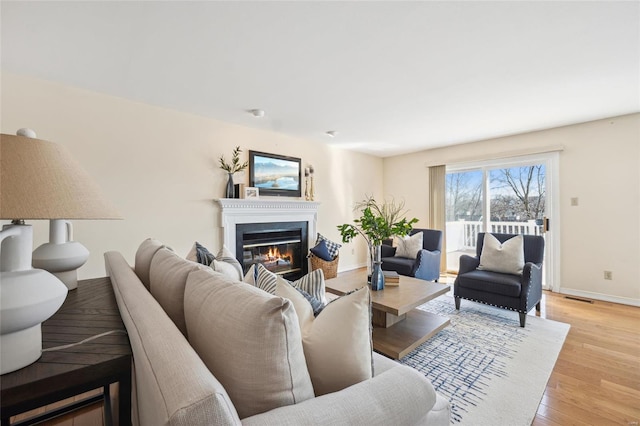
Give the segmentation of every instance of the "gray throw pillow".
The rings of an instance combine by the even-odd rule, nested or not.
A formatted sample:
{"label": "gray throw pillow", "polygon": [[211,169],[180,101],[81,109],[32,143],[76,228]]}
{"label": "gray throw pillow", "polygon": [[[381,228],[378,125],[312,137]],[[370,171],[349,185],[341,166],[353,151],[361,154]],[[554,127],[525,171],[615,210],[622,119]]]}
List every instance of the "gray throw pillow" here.
{"label": "gray throw pillow", "polygon": [[477,269],[517,275],[522,275],[524,264],[524,240],[522,235],[516,236],[502,243],[492,234],[486,233],[484,237],[483,247],[480,258],[480,265]]}

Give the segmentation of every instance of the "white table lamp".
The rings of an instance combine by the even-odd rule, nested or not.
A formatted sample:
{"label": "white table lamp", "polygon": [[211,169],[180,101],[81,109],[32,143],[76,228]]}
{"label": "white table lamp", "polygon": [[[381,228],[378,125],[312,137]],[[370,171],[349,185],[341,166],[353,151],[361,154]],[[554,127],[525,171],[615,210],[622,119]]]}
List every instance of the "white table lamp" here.
{"label": "white table lamp", "polygon": [[71,276],[88,259],[88,251],[78,243],[66,245],[70,235],[64,236],[68,219],[115,219],[121,216],[102,198],[101,193],[90,177],[72,158],[62,145],[37,139],[33,131],[22,129],[19,136],[0,134],[0,219],[10,219],[13,223],[3,226],[0,236],[0,374],[9,373],[35,362],[42,354],[41,323],[53,315],[64,302],[68,289],[58,278],[45,270],[32,268],[33,229],[24,223],[24,219],[41,219],[52,220],[50,235],[52,241],[37,251],[37,264],[77,283],[77,275]]}

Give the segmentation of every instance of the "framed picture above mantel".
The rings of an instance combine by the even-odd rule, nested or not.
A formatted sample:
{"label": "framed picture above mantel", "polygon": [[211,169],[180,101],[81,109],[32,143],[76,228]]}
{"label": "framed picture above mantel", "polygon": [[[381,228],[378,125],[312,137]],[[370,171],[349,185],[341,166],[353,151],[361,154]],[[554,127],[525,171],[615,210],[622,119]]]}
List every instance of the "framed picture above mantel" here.
{"label": "framed picture above mantel", "polygon": [[292,157],[249,150],[249,186],[259,188],[259,195],[264,196],[301,197],[301,159]]}

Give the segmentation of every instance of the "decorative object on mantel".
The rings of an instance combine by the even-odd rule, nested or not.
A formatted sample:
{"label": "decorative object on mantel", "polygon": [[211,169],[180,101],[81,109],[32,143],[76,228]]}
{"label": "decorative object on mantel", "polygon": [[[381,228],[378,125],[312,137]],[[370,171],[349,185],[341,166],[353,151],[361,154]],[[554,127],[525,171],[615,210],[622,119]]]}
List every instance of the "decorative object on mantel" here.
{"label": "decorative object on mantel", "polygon": [[344,224],[338,226],[343,242],[348,243],[358,235],[362,236],[367,243],[369,249],[371,266],[371,290],[382,290],[384,286],[384,276],[381,266],[381,245],[383,241],[395,236],[404,236],[410,232],[414,223],[418,222],[417,218],[407,220],[404,216],[407,212],[404,207],[404,202],[397,203],[392,199],[379,204],[371,195],[364,200],[356,203],[354,209],[361,211],[361,217],[354,220],[354,224]]}
{"label": "decorative object on mantel", "polygon": [[309,188],[309,169],[307,166],[304,171],[305,177],[305,199],[306,201],[310,201]]}
{"label": "decorative object on mantel", "polygon": [[225,194],[226,198],[235,198],[235,189],[233,179],[233,174],[237,172],[241,171],[248,167],[248,160],[241,164],[239,157],[242,151],[239,146],[235,146],[237,147],[233,151],[232,156],[231,163],[227,163],[223,154],[219,159],[220,168],[224,170],[228,173],[228,179]]}
{"label": "decorative object on mantel", "polygon": [[240,198],[244,198],[245,186],[245,184],[241,184],[234,184],[234,197],[232,197],[238,199]]}
{"label": "decorative object on mantel", "polygon": [[301,197],[302,193],[301,186],[301,159],[299,158],[267,153],[255,151],[249,151],[249,185],[252,187],[258,187],[261,195],[268,196]]}
{"label": "decorative object on mantel", "polygon": [[255,187],[246,187],[244,190],[244,198],[247,199],[258,199],[259,197],[259,188]]}
{"label": "decorative object on mantel", "polygon": [[309,190],[308,201],[314,201],[314,167],[310,164],[308,168],[309,178]]}
{"label": "decorative object on mantel", "polygon": [[[2,326],[0,341],[2,352],[0,359],[0,374],[12,372],[35,362],[42,354],[41,323],[50,317],[60,308],[66,297],[69,289],[77,285],[77,269],[85,262],[89,252],[82,245],[67,238],[66,231],[68,219],[121,219],[120,215],[102,196],[101,192],[89,174],[85,172],[62,145],[37,139],[34,130],[20,129],[17,136],[1,134],[0,139],[0,168],[2,172],[0,182],[0,219],[12,219],[12,224],[3,226],[0,236],[2,247],[2,256],[0,260],[0,319]],[[50,242],[40,247],[32,255],[33,241],[33,231],[31,225],[24,224],[24,219],[51,220]],[[40,269],[32,268],[32,260],[40,264]]]}

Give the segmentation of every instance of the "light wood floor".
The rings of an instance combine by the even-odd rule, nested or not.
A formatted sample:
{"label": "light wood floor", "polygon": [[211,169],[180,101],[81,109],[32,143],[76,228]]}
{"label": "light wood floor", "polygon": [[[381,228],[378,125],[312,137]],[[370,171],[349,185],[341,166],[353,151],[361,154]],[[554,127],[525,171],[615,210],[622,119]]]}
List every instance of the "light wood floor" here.
{"label": "light wood floor", "polygon": [[568,299],[562,295],[545,292],[541,316],[570,324],[571,328],[552,373],[533,424],[537,426],[556,425],[615,425],[636,426],[640,424],[640,308],[594,300],[592,304]]}
{"label": "light wood floor", "polygon": [[[613,425],[640,426],[640,308],[598,301],[588,303],[568,299],[561,295],[545,292],[540,316],[570,324],[571,328],[552,373],[533,424],[537,426],[570,425]],[[83,426],[102,425],[102,403],[78,413],[47,422],[46,425]]]}

